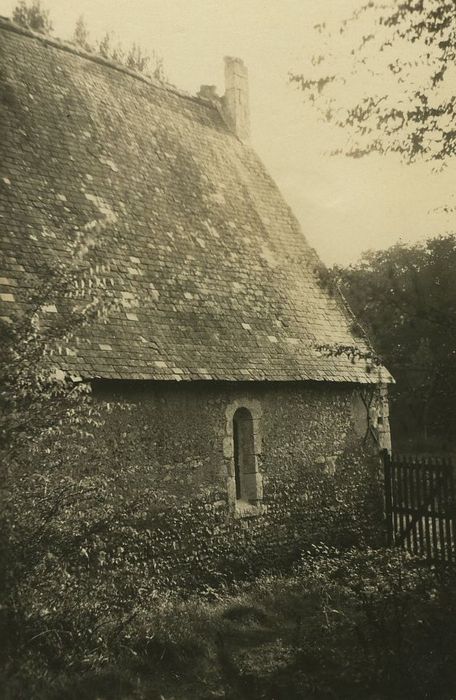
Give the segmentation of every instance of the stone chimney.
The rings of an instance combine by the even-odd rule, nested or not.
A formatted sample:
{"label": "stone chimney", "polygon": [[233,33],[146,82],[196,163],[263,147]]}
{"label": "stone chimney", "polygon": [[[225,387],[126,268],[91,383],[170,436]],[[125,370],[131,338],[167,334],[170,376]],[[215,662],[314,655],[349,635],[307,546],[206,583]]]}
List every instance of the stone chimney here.
{"label": "stone chimney", "polygon": [[222,106],[224,115],[227,122],[233,131],[240,139],[245,141],[249,139],[250,131],[249,97],[248,88],[248,71],[241,59],[232,57],[225,57],[225,94],[222,99]]}

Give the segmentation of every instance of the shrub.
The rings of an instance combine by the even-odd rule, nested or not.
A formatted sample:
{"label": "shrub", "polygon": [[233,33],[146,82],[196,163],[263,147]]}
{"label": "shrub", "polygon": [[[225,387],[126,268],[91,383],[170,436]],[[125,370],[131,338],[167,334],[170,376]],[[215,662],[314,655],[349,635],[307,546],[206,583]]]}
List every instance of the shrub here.
{"label": "shrub", "polygon": [[[13,681],[34,683],[32,696],[39,697],[39,683],[47,683],[50,677],[65,678],[66,673],[85,678],[88,673],[99,674],[111,664],[119,671],[118,657],[139,655],[136,626],[140,628],[153,610],[155,623],[158,608],[163,612],[170,601],[184,600],[196,592],[202,600],[214,601],[239,581],[252,581],[263,573],[289,572],[304,550],[317,540],[340,544],[362,544],[371,512],[365,513],[364,482],[355,480],[357,472],[366,473],[365,467],[353,458],[350,468],[356,488],[345,488],[332,477],[308,473],[309,490],[305,493],[292,483],[275,483],[264,514],[251,520],[232,518],[222,494],[210,491],[185,504],[168,494],[157,493],[155,474],[143,466],[92,471],[78,476],[71,462],[60,462],[58,457],[38,473],[29,468],[17,469],[5,478],[2,519],[1,555],[4,566],[2,601],[3,660],[9,687]],[[153,637],[144,641],[149,651],[157,645],[155,631]],[[118,646],[127,629],[129,637]],[[191,633],[194,647],[194,624]]]}
{"label": "shrub", "polygon": [[29,613],[23,616],[20,644],[14,649],[21,664],[20,670],[10,665],[3,679],[4,698],[120,699],[162,697],[183,700],[220,697],[279,700],[305,698],[322,698],[395,700],[405,698],[451,700],[456,682],[456,600],[454,576],[427,568],[402,552],[354,548],[344,551],[321,546],[311,548],[289,575],[268,575],[213,592],[210,601],[197,594],[185,596],[161,590],[149,595],[138,594],[129,612],[114,608],[102,619],[92,615],[97,604],[88,598],[72,607],[69,602],[41,614],[29,601]]}
{"label": "shrub", "polygon": [[[430,569],[401,551],[363,548],[354,548],[344,551],[322,546],[311,548],[303,557],[293,576],[264,578],[254,583],[244,598],[245,607],[252,606],[268,620],[266,641],[273,638],[277,646],[274,666],[269,659],[270,674],[264,674],[265,657],[261,646],[248,654],[250,662],[246,672],[245,653],[247,640],[240,637],[230,651],[232,660],[238,659],[237,671],[252,699],[321,698],[397,700],[404,698],[451,700],[456,686],[455,620],[456,600],[454,575]],[[244,660],[238,652],[244,646]]]}

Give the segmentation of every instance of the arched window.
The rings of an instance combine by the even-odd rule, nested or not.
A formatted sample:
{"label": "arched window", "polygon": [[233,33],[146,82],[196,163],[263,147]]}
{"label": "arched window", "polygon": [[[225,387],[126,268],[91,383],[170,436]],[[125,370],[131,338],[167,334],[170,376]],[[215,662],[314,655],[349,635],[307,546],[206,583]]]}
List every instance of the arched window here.
{"label": "arched window", "polygon": [[255,447],[254,424],[252,415],[247,408],[241,407],[236,410],[233,417],[233,441],[236,499],[251,502],[256,502],[258,498],[256,483],[257,462],[255,452]]}
{"label": "arched window", "polygon": [[223,455],[226,461],[226,472],[228,501],[234,512],[242,516],[260,512],[262,508],[263,492],[263,479],[260,467],[260,462],[262,451],[262,438],[261,431],[262,409],[259,401],[247,396],[235,398],[226,408],[225,413],[226,420],[223,441]]}

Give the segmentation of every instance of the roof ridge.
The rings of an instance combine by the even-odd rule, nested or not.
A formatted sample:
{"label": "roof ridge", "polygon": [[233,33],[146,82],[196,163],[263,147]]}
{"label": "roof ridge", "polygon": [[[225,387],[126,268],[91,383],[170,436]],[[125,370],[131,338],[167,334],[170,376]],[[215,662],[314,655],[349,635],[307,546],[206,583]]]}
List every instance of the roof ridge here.
{"label": "roof ridge", "polygon": [[200,103],[217,110],[217,106],[212,101],[187,92],[169,83],[159,81],[150,76],[145,75],[131,69],[126,66],[95,53],[85,51],[70,42],[35,32],[33,30],[22,27],[9,18],[4,16],[0,15],[0,29],[4,29],[27,37],[35,39],[46,45],[68,52],[79,57],[114,69],[161,90],[175,94],[180,97]]}

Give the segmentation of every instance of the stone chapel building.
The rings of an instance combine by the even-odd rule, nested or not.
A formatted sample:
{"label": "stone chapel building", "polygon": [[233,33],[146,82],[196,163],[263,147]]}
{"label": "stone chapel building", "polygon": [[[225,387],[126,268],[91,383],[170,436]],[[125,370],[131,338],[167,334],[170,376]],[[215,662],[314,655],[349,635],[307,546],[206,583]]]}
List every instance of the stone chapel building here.
{"label": "stone chapel building", "polygon": [[[50,38],[38,36],[2,19],[0,25],[0,225],[1,247],[0,293],[1,315],[8,320],[25,311],[26,293],[35,286],[43,267],[72,267],[78,242],[89,240],[86,266],[75,294],[82,299],[96,288],[109,295],[110,305],[106,318],[93,317],[54,349],[53,360],[58,369],[90,381],[95,399],[134,406],[136,419],[128,438],[135,442],[135,430],[160,485],[187,494],[217,484],[233,509],[254,508],[267,497],[269,475],[284,469],[299,476],[303,464],[334,473],[341,455],[349,449],[365,450],[366,435],[373,434],[370,450],[389,446],[386,387],[391,375],[364,356],[371,348],[344,302],[320,280],[321,265],[277,187],[249,143],[248,72],[240,59],[225,58],[226,91],[222,99],[207,85],[195,97]],[[43,303],[40,316],[49,322],[66,315],[66,298]]]}

